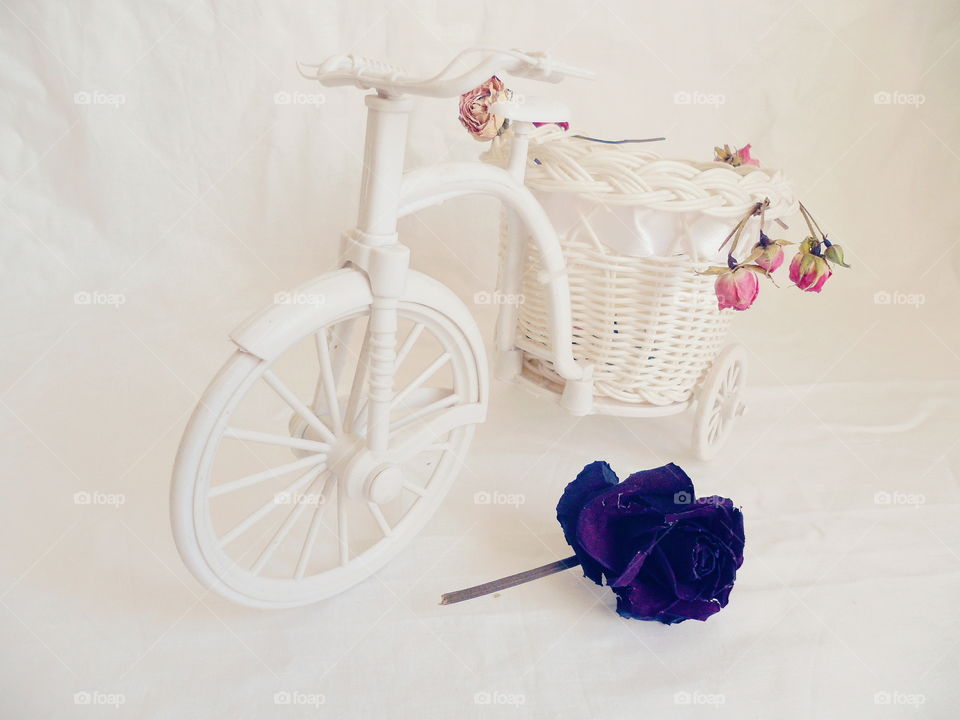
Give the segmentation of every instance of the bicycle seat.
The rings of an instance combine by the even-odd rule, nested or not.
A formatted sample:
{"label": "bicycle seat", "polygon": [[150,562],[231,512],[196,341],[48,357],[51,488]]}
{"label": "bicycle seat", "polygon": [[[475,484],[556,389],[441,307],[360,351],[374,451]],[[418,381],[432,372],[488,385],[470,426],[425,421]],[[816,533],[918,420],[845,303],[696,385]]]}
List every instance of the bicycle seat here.
{"label": "bicycle seat", "polygon": [[[508,74],[548,82],[558,82],[567,76],[588,79],[595,77],[592,72],[553,60],[545,53],[531,53],[480,46],[463,51],[439,73],[433,77],[420,79],[412,77],[401,67],[379,60],[353,55],[335,55],[318,64],[298,63],[298,69],[303,77],[317,81],[326,86],[354,85],[363,89],[376,89],[380,94],[391,95],[412,94],[444,98],[457,96],[479,85],[493,75]],[[484,53],[484,57],[471,69],[458,75],[453,75],[453,69],[468,53]]]}

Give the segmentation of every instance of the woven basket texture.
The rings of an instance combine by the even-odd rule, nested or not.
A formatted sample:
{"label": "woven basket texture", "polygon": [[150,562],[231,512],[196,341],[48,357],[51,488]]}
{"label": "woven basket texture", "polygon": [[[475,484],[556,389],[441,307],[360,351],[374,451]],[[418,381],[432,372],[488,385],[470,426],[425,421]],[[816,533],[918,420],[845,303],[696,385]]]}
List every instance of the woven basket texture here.
{"label": "woven basket texture", "polygon": [[[588,213],[560,239],[567,266],[572,314],[575,359],[593,366],[594,396],[631,404],[669,405],[689,400],[725,342],[732,311],[718,311],[712,276],[697,274],[707,265],[696,257],[695,243],[679,244],[692,250],[669,256],[634,257],[615,253],[592,229]],[[554,126],[544,126],[531,135],[527,167],[527,186],[542,192],[568,193],[606,205],[635,205],[665,212],[679,212],[692,219],[699,213],[731,219],[731,226],[755,203],[769,197],[768,219],[791,213],[797,208],[790,186],[779,173],[768,174],[753,168],[733,168],[722,164],[666,160],[638,145],[609,145],[575,139]],[[516,342],[524,354],[524,370],[562,387],[563,381],[550,362],[549,318],[539,255],[533,242],[528,237]],[[484,160],[505,166],[509,151],[509,138],[497,138]],[[501,226],[505,249],[507,216]]]}

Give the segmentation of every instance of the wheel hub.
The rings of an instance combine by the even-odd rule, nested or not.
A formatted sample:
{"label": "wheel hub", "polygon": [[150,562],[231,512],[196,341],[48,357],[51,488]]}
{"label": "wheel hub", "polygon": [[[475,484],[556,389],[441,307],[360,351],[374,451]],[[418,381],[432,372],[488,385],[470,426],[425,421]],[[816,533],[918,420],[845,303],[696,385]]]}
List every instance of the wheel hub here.
{"label": "wheel hub", "polygon": [[375,453],[366,448],[363,438],[359,438],[353,447],[351,456],[340,464],[335,471],[342,486],[350,497],[368,500],[378,504],[389,502],[399,496],[403,482],[403,473],[401,467],[394,463],[384,461],[383,453]]}
{"label": "wheel hub", "polygon": [[[362,436],[346,432],[336,436],[336,442],[332,444],[327,452],[327,467],[346,488],[347,494],[355,498],[363,498],[379,504],[390,502],[400,495],[403,482],[403,473],[401,467],[395,463],[385,462],[382,454],[371,453],[366,447],[366,439]],[[290,430],[292,437],[321,442],[315,430],[295,414],[290,420]],[[310,455],[311,451],[300,449],[293,449],[294,454],[301,458]]]}
{"label": "wheel hub", "polygon": [[745,414],[746,406],[741,400],[739,392],[733,391],[726,391],[721,399],[722,407],[722,415],[727,420],[732,420]]}
{"label": "wheel hub", "polygon": [[401,468],[395,464],[386,464],[374,470],[370,475],[366,484],[366,495],[368,499],[378,504],[384,504],[397,498],[402,490],[403,476]]}
{"label": "wheel hub", "polygon": [[356,455],[364,449],[364,438],[349,433],[345,433],[337,436],[336,441],[330,448],[327,453],[327,467],[336,474],[342,474],[345,470],[353,461]]}

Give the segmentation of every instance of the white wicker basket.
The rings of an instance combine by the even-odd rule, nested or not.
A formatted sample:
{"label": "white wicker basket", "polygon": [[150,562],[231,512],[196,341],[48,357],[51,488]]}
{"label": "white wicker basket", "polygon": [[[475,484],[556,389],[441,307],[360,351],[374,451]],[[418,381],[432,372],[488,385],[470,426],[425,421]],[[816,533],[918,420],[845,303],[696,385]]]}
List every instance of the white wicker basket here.
{"label": "white wicker basket", "polygon": [[[735,222],[755,203],[769,198],[768,221],[794,212],[797,206],[789,185],[779,173],[770,174],[754,167],[735,168],[724,164],[666,160],[636,144],[608,145],[575,138],[554,126],[544,126],[530,135],[526,184],[539,196],[559,232],[570,282],[575,358],[592,366],[594,399],[601,400],[600,407],[642,405],[667,406],[688,401],[724,344],[732,310],[718,311],[712,278],[695,272],[716,259],[716,249]],[[547,301],[539,279],[540,261],[533,243],[528,241],[516,344],[523,353],[523,374],[560,391],[564,380],[552,369]],[[509,151],[509,134],[495,141],[484,159],[505,165]]]}

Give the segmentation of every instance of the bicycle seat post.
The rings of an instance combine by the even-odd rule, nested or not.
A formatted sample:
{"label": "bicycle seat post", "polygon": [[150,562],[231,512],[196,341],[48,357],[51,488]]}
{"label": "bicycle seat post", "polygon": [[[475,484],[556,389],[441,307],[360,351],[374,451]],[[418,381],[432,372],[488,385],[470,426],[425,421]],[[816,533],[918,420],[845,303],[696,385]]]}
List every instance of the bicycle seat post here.
{"label": "bicycle seat post", "polygon": [[395,97],[371,94],[364,98],[368,109],[363,160],[361,191],[357,228],[362,234],[361,241],[370,246],[396,243],[397,219],[400,200],[408,117],[413,104],[409,98]]}
{"label": "bicycle seat post", "polygon": [[527,153],[529,141],[529,135],[533,128],[533,123],[522,121],[512,123],[513,137],[511,144],[508,166],[507,168],[510,173],[521,185],[524,181],[526,171]]}

